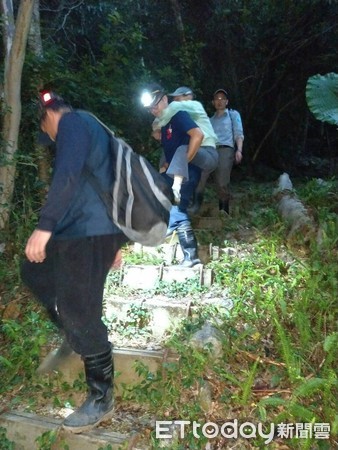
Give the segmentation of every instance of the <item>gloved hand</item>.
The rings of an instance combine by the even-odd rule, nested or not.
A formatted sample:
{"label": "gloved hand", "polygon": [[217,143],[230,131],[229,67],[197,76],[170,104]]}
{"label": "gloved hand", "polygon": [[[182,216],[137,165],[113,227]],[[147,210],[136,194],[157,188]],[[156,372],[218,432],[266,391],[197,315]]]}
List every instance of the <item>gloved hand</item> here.
{"label": "gloved hand", "polygon": [[181,184],[175,184],[175,182],[172,186],[172,189],[174,196],[175,203],[180,203],[181,198],[181,194],[180,192],[181,188]]}
{"label": "gloved hand", "polygon": [[181,199],[180,189],[180,185],[179,187],[174,187],[174,185],[172,189],[173,191],[175,203],[179,204]]}

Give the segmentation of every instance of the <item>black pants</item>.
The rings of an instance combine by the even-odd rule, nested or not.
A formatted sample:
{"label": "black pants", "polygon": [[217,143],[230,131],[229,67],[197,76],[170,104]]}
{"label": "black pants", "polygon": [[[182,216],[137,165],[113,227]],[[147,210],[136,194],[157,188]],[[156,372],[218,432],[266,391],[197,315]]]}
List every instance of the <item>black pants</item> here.
{"label": "black pants", "polygon": [[107,329],[102,320],[102,305],[105,280],[117,252],[128,239],[122,234],[97,236],[67,240],[52,240],[48,243],[46,251],[47,257],[43,263],[32,263],[27,260],[23,263],[21,272],[22,280],[42,304],[46,307],[52,318],[63,330],[70,345],[74,351],[84,356],[96,354],[106,351],[108,346],[108,338]]}

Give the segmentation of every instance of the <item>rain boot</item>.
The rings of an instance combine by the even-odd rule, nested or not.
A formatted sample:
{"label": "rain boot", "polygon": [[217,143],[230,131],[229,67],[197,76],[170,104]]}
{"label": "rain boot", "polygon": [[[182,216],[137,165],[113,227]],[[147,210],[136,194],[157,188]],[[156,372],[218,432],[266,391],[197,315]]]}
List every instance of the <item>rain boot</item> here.
{"label": "rain boot", "polygon": [[179,240],[180,245],[184,256],[184,258],[180,265],[184,267],[192,267],[197,264],[202,264],[198,256],[197,241],[190,223],[187,223],[177,228],[177,232]]}
{"label": "rain boot", "polygon": [[228,200],[224,201],[220,200],[219,203],[219,211],[221,212],[225,212],[223,213],[229,214],[229,202]]}
{"label": "rain boot", "polygon": [[197,214],[201,207],[203,202],[204,196],[202,192],[195,192],[194,197],[194,201],[191,207],[188,208],[188,212],[191,214]]}
{"label": "rain boot", "polygon": [[110,345],[109,350],[101,353],[83,357],[87,386],[88,384],[88,394],[86,399],[82,405],[65,419],[63,423],[63,428],[77,434],[92,429],[103,421],[112,417],[114,401],[113,398],[113,377],[114,371],[113,367],[112,350]]}

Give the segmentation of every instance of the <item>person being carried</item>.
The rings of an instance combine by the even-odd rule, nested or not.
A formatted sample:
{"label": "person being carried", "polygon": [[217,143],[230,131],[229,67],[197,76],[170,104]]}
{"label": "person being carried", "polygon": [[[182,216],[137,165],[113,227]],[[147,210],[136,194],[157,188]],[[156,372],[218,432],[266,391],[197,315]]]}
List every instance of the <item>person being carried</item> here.
{"label": "person being carried", "polygon": [[[173,97],[173,100],[163,112],[161,119],[157,119],[159,124],[166,124],[169,117],[179,110],[183,110],[189,113],[191,117],[201,129],[204,135],[201,147],[211,147],[216,148],[217,137],[214,131],[209,118],[202,104],[194,99],[194,94],[191,88],[185,86],[181,86],[167,96]],[[189,208],[189,213],[196,214],[199,210],[203,202],[204,196],[204,191],[207,180],[217,165],[216,163],[214,169],[202,171],[200,181],[194,194],[193,204]],[[177,102],[186,102],[179,105]],[[217,155],[217,162],[218,160],[218,153]]]}
{"label": "person being carried", "polygon": [[242,154],[244,137],[242,121],[239,112],[228,108],[229,96],[227,92],[223,89],[217,89],[214,93],[212,103],[216,111],[214,115],[209,119],[217,136],[217,149],[219,156],[219,163],[215,171],[215,176],[219,201],[219,210],[224,213],[229,214],[230,190],[230,181],[231,173],[234,162],[238,164],[242,161]]}
{"label": "person being carried", "polygon": [[[169,163],[165,158],[161,158],[161,162],[165,168],[167,174],[174,177],[174,182],[173,187],[178,195],[175,195],[176,202],[179,202],[180,187],[183,181],[187,179],[187,163],[190,162],[202,169],[202,179],[206,179],[213,170],[217,167],[218,159],[218,155],[215,147],[215,143],[217,138],[213,130],[208,117],[201,103],[193,100],[168,102],[168,96],[175,96],[174,93],[166,95],[167,101],[165,108],[159,112],[152,125],[153,135],[156,139],[156,134],[158,130],[168,125],[173,117],[179,112],[183,111],[187,112],[196,123],[203,134],[203,138],[199,148],[195,148],[193,154],[190,148],[186,149],[183,145],[177,148]],[[149,92],[146,92],[142,100],[149,103]],[[183,87],[187,91],[192,93],[191,89]]]}
{"label": "person being carried", "polygon": [[89,430],[113,415],[113,380],[114,370],[111,344],[108,340],[107,328],[102,319],[102,307],[105,279],[112,265],[117,262],[119,250],[128,240],[118,227],[114,225],[108,214],[106,207],[92,186],[85,173],[85,166],[97,177],[105,190],[109,190],[113,180],[113,160],[110,148],[110,139],[108,133],[90,113],[73,110],[70,105],[57,95],[46,90],[40,94],[41,108],[40,127],[56,145],[55,163],[47,199],[40,213],[38,224],[28,240],[25,250],[26,258],[21,267],[22,280],[47,310],[51,319],[66,337],[57,355],[59,359],[74,351],[81,355],[84,365],[88,394],[84,403],[64,420],[63,427],[68,430],[77,433]]}
{"label": "person being carried", "polygon": [[[165,126],[161,127],[161,142],[168,168],[164,167],[162,169],[163,176],[167,179],[172,188],[178,203],[171,208],[168,235],[176,230],[184,258],[182,265],[187,267],[191,267],[201,262],[198,256],[197,240],[193,231],[187,209],[193,196],[194,191],[200,179],[200,175],[201,169],[196,165],[192,163],[203,139],[203,133],[186,111],[178,111]],[[160,117],[163,110],[168,107],[168,98],[163,88],[158,85],[152,85],[147,92],[146,98],[142,95],[141,100],[146,109],[156,118]],[[176,154],[178,149],[182,149],[181,157],[176,160],[174,166],[172,162]],[[180,182],[175,186],[177,178],[172,176],[173,173],[179,174]],[[174,168],[170,175],[168,173],[170,167]]]}

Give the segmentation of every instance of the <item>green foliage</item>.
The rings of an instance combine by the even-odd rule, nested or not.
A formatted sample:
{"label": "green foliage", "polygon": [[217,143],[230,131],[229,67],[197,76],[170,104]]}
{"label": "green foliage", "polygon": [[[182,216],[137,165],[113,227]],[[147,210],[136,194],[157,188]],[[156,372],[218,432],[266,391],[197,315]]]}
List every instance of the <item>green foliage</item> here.
{"label": "green foliage", "polygon": [[193,295],[193,294],[205,292],[208,289],[205,287],[200,285],[199,275],[197,275],[194,278],[188,279],[183,282],[173,281],[172,282],[162,281],[159,282],[155,290],[155,294],[164,294],[170,298],[183,298],[189,295]]}
{"label": "green foliage", "polygon": [[14,442],[10,441],[7,437],[6,433],[6,429],[2,427],[0,427],[0,448],[3,450],[14,450]]}
{"label": "green foliage", "polygon": [[[319,110],[328,105],[331,109],[330,123],[337,123],[332,99],[337,99],[335,74],[329,74],[337,49],[336,26],[337,2],[314,0],[309,2],[227,1],[214,3],[190,1],[180,2],[181,35],[173,22],[172,2],[147,2],[143,4],[129,0],[110,2],[86,1],[71,9],[56,7],[57,1],[40,0],[41,28],[44,47],[43,59],[28,53],[25,63],[22,87],[23,111],[18,152],[16,182],[10,223],[0,236],[6,252],[0,257],[1,314],[10,303],[18,304],[18,316],[1,318],[1,394],[24,385],[11,404],[21,403],[20,395],[31,394],[31,390],[40,391],[57,405],[65,404],[52,385],[34,380],[40,349],[51,332],[50,324],[33,308],[27,307],[18,273],[26,240],[36,223],[41,200],[41,183],[38,172],[39,154],[35,151],[38,128],[36,117],[36,92],[42,85],[57,90],[75,106],[93,111],[119,135],[125,137],[136,150],[157,161],[159,146],[149,137],[152,118],[139,105],[138,94],[147,81],[159,81],[169,90],[181,84],[190,84],[211,115],[213,109],[209,99],[215,88],[224,87],[230,90],[231,107],[241,110],[247,137],[244,163],[250,160],[254,151],[261,145],[261,158],[277,167],[293,166],[293,156],[308,147],[307,133],[323,154],[322,128],[308,119],[308,109],[304,97],[304,87],[308,81],[307,97],[311,96],[310,87],[318,91],[322,85],[331,96],[315,95],[315,112],[320,120],[329,118]],[[220,261],[211,263],[217,284],[231,296],[234,306],[227,313],[205,310],[185,321],[170,345],[179,353],[179,360],[165,366],[163,371],[152,375],[146,367],[137,368],[146,381],[130,393],[154,411],[174,417],[206,418],[196,402],[196,393],[207,378],[215,381],[214,400],[224,407],[223,418],[234,414],[278,421],[314,420],[331,422],[333,433],[338,427],[336,408],[337,386],[336,368],[338,340],[336,326],[338,287],[337,251],[338,233],[337,206],[337,180],[312,180],[296,189],[309,208],[319,228],[318,241],[311,243],[309,255],[298,258],[284,247],[284,229],[269,199],[269,188],[246,183],[246,203],[238,203],[235,215],[224,222],[224,227],[230,234],[248,228],[255,229],[254,241],[248,246],[239,238],[235,244],[214,233],[201,236],[204,242],[236,247],[236,253],[223,255]],[[209,318],[213,318],[224,334],[224,360],[209,364],[209,352],[192,351],[186,341]],[[196,279],[185,283],[161,283],[155,290],[173,299],[204,292]],[[147,329],[147,312],[138,307],[132,307],[129,322],[119,324],[117,318],[112,318],[111,326],[124,333]],[[129,291],[119,285],[119,271],[110,273],[106,291],[128,295]],[[259,399],[256,388],[257,380],[263,380],[267,387],[277,391],[274,395]],[[71,387],[61,383],[56,387],[61,391],[83,388],[83,380],[79,380]],[[47,449],[54,435],[40,438],[40,446]],[[127,255],[127,263],[140,263],[139,257]],[[142,263],[158,264],[160,260],[142,257]],[[187,445],[192,449],[199,446],[190,435]],[[12,448],[1,433],[0,446]],[[313,443],[306,442],[303,448],[311,448]],[[329,75],[311,77],[314,72]],[[35,398],[27,403],[34,409]],[[6,156],[1,151],[0,160],[5,161]]]}
{"label": "green foliage", "polygon": [[163,260],[159,254],[158,256],[154,255],[145,253],[130,252],[126,252],[125,254],[124,252],[123,260],[125,264],[132,265],[142,264],[143,265],[157,265],[161,264]]}
{"label": "green foliage", "polygon": [[317,119],[334,125],[338,125],[338,74],[333,73],[329,73],[323,76],[318,74],[313,76],[308,79],[306,87],[306,96],[308,107]]}
{"label": "green foliage", "polygon": [[137,304],[131,303],[128,308],[126,312],[126,320],[119,319],[115,314],[104,319],[110,331],[114,331],[119,333],[123,336],[127,337],[131,337],[138,334],[150,333],[150,329],[148,326],[150,322],[151,316],[150,311],[143,304],[139,305]]}
{"label": "green foliage", "polygon": [[52,431],[47,431],[43,433],[39,436],[35,440],[37,444],[38,445],[37,450],[52,450],[57,447],[60,450],[70,450],[70,448],[63,438],[60,441],[58,430],[50,430]]}
{"label": "green foliage", "polygon": [[[142,381],[134,386],[125,386],[124,399],[139,403],[150,415],[170,420],[179,418],[205,423],[206,419],[220,423],[227,417],[264,423],[331,423],[331,441],[318,444],[310,439],[298,442],[289,439],[286,443],[291,448],[317,448],[323,450],[332,447],[338,428],[336,399],[338,395],[336,364],[338,357],[338,336],[336,326],[338,289],[336,180],[310,181],[297,187],[297,193],[311,209],[318,224],[323,230],[321,241],[312,243],[308,252],[301,256],[292,253],[284,244],[284,230],[270,205],[266,186],[246,188],[248,205],[243,201],[244,216],[238,212],[236,219],[243,229],[250,228],[254,222],[254,239],[249,243],[242,239],[226,241],[225,246],[232,247],[234,251],[223,253],[220,260],[209,263],[208,267],[213,269],[217,289],[231,299],[230,309],[208,308],[198,303],[198,296],[205,293],[205,288],[200,287],[197,279],[181,283],[164,283],[144,295],[163,294],[171,298],[193,297],[196,301],[190,315],[173,332],[166,345],[173,357],[166,359],[156,373],[140,362],[135,367]],[[8,390],[26,386],[11,402],[11,406],[24,403],[23,397],[33,390],[40,392],[58,408],[72,401],[71,392],[85,388],[83,380],[78,380],[71,386],[59,381],[49,382],[34,379],[40,348],[51,329],[39,312],[25,307],[19,320],[1,319],[2,351],[0,362],[3,384]],[[108,326],[124,335],[131,336],[148,331],[149,313],[144,305],[132,304],[125,320],[117,317],[107,318]],[[207,322],[212,323],[222,335],[223,356],[217,360],[212,359],[212,346],[199,350],[190,345],[191,337]],[[192,448],[201,449],[207,444],[204,438],[198,442],[189,432],[183,442],[177,442],[175,448]],[[202,407],[201,393],[208,382],[211,386],[211,399],[216,408],[206,412]],[[115,294],[120,275],[118,271],[110,273],[107,287],[109,292]],[[41,436],[40,445],[47,449],[55,436]],[[251,445],[264,449],[264,443],[258,438],[251,441]],[[37,400],[26,402],[27,408],[34,411]],[[152,449],[159,445],[150,429]],[[128,296],[129,291],[122,287],[118,294]],[[235,234],[235,220],[228,227]],[[15,293],[21,288],[17,283]],[[7,264],[8,273],[13,269]]]}
{"label": "green foliage", "polygon": [[109,444],[108,444],[103,447],[99,447],[99,449],[97,450],[113,450],[113,447]]}
{"label": "green foliage", "polygon": [[41,318],[40,314],[32,309],[25,310],[25,316],[19,321],[12,319],[1,319],[0,326],[2,338],[2,343],[3,355],[0,361],[1,376],[3,381],[0,388],[0,392],[4,393],[11,387],[23,381],[23,379],[28,380],[33,378],[37,365],[39,359],[41,346],[46,343],[48,332],[51,328],[51,323]]}
{"label": "green foliage", "polygon": [[[204,423],[205,419],[200,406],[198,393],[205,380],[212,380],[214,388],[213,401],[222,406],[220,418],[214,417],[214,421],[221,420],[223,410],[229,416],[251,418],[252,423],[260,420],[264,423],[330,423],[332,440],[337,432],[336,400],[338,392],[336,365],[338,354],[336,323],[337,309],[336,301],[338,272],[336,239],[337,235],[334,231],[327,234],[324,248],[318,249],[315,244],[310,254],[305,258],[297,258],[283,246],[283,228],[265,223],[264,236],[259,234],[248,252],[245,243],[236,245],[237,252],[223,255],[221,260],[211,262],[217,284],[227,288],[233,301],[232,310],[224,312],[201,309],[183,322],[166,344],[178,356],[174,361],[166,362],[158,372],[152,373],[144,364],[139,364],[136,369],[142,378],[140,383],[132,388],[126,387],[126,397],[144,405],[159,417],[193,419]],[[224,336],[224,356],[221,360],[210,363],[208,352],[193,350],[189,344],[190,337],[207,320],[213,321]],[[337,219],[329,193],[335,193],[334,185],[329,182],[317,187],[313,180],[298,189],[304,199],[316,208],[318,220]],[[287,440],[291,448],[315,448],[314,439],[303,440],[303,447],[298,447],[300,441]],[[254,219],[256,225],[264,221],[268,207],[256,209]],[[197,445],[191,436],[186,436],[184,441],[176,446],[190,445],[194,448],[201,448],[205,445],[201,442]],[[275,394],[259,397],[258,379],[262,383]],[[318,448],[330,448],[330,443],[320,442]],[[326,215],[322,212],[328,208],[333,211]],[[259,445],[260,439],[254,442]]]}

